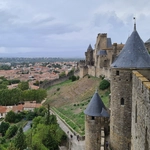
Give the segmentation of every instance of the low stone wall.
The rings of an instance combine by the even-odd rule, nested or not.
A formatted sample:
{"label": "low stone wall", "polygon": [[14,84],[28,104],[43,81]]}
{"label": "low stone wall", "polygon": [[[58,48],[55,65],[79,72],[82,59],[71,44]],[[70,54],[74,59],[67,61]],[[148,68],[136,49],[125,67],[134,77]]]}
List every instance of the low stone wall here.
{"label": "low stone wall", "polygon": [[60,83],[68,80],[69,78],[70,77],[74,75],[77,76],[79,76],[79,72],[80,74],[79,70],[76,70],[74,73],[67,76],[56,79],[47,81],[40,85],[41,86],[39,87],[44,89],[49,87]]}

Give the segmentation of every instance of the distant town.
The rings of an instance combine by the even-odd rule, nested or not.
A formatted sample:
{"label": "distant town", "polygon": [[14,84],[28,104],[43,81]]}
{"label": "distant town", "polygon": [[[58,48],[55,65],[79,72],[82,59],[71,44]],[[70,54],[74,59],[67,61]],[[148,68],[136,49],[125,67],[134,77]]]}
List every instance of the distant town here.
{"label": "distant town", "polygon": [[[51,80],[58,79],[61,74],[67,75],[69,71],[74,70],[72,69],[77,69],[77,61],[79,61],[78,59],[72,58],[65,59],[61,58],[21,58],[17,57],[19,58],[0,58],[0,76],[4,76],[7,80],[10,80],[17,79],[21,81],[29,81],[29,85],[30,89],[38,89],[40,84],[44,82],[46,80]],[[17,86],[17,84],[12,84],[8,86],[9,89],[16,88]]]}

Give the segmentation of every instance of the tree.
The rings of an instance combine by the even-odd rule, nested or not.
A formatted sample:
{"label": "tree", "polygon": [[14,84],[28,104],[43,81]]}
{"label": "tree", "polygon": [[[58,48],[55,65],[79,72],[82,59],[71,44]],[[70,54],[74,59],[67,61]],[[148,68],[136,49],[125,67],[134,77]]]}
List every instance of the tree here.
{"label": "tree", "polygon": [[48,103],[47,109],[46,122],[45,123],[46,125],[50,125],[50,105]]}
{"label": "tree", "polygon": [[48,129],[46,133],[45,134],[45,135],[42,140],[43,145],[45,145],[48,149],[53,150],[58,150],[59,148],[58,147],[58,143],[56,139],[54,137],[50,131],[50,129]]}
{"label": "tree", "polygon": [[18,85],[18,89],[19,87],[22,91],[30,89],[29,88],[29,83],[24,81],[20,82]]}
{"label": "tree", "polygon": [[20,150],[16,148],[15,147],[13,143],[12,143],[10,143],[9,148],[8,146],[7,150]]}
{"label": "tree", "polygon": [[107,89],[110,85],[109,81],[108,81],[104,79],[104,80],[101,81],[99,87],[102,91],[103,90]]}
{"label": "tree", "polygon": [[72,82],[75,81],[76,81],[76,76],[73,75],[71,78]]}
{"label": "tree", "polygon": [[11,111],[9,112],[8,112],[5,118],[5,121],[10,123],[14,123],[16,118],[16,114],[12,111]]}
{"label": "tree", "polygon": [[18,129],[19,128],[15,125],[11,125],[13,126],[10,126],[6,132],[6,138],[12,138],[16,133]]}
{"label": "tree", "polygon": [[14,141],[14,145],[17,149],[22,150],[24,150],[27,146],[25,139],[25,134],[24,136],[23,130],[24,129],[20,128],[19,129],[16,136]]}
{"label": "tree", "polygon": [[0,127],[0,133],[3,135],[1,136],[5,136],[5,134],[10,125],[8,122],[3,122],[5,121],[1,122]]}

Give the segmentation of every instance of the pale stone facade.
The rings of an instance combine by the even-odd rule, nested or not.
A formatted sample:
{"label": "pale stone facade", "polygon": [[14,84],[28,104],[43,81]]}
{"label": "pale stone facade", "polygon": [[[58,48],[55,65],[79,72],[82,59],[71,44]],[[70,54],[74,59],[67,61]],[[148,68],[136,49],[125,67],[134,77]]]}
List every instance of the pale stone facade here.
{"label": "pale stone facade", "polygon": [[[85,73],[90,75],[93,76],[97,77],[104,76],[108,78],[110,78],[110,66],[112,62],[113,62],[116,57],[120,52],[124,45],[123,44],[119,44],[115,43],[112,45],[111,40],[110,38],[107,38],[107,34],[105,33],[101,33],[103,34],[98,34],[96,41],[95,48],[96,49],[92,49],[91,45],[90,44],[85,54],[85,61],[83,60],[81,60],[79,64],[80,74],[80,78],[82,78],[85,74]],[[84,67],[85,66],[87,67]]]}

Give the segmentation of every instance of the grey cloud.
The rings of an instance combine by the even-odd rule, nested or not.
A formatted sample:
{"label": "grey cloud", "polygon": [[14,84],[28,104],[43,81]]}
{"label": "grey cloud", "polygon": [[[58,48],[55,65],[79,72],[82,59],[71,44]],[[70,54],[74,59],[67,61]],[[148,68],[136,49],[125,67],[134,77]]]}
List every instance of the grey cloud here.
{"label": "grey cloud", "polygon": [[98,13],[94,15],[94,19],[93,22],[96,27],[105,26],[106,25],[110,25],[114,28],[123,26],[124,24],[122,20],[118,18],[115,12],[108,12],[110,11],[103,13]]}

